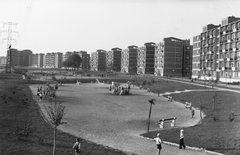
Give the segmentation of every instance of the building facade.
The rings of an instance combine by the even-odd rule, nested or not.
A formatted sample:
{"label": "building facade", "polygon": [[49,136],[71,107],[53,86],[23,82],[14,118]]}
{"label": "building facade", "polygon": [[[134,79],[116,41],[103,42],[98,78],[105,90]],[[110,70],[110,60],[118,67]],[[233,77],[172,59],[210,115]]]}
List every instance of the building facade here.
{"label": "building facade", "polygon": [[108,53],[104,50],[101,49],[97,50],[98,51],[92,53],[91,62],[91,70],[94,71],[106,71],[106,56],[107,54],[105,53]]}
{"label": "building facade", "polygon": [[121,55],[121,72],[124,73],[129,73],[129,49],[123,49]]}
{"label": "building facade", "polygon": [[154,74],[154,67],[155,51],[155,43],[151,42],[143,44],[145,45],[146,52],[146,56],[144,57],[146,57],[145,62],[145,74]]}
{"label": "building facade", "polygon": [[35,67],[43,67],[44,66],[43,62],[44,58],[44,54],[40,53],[38,54],[32,54],[31,59],[32,57],[32,65],[30,66]]}
{"label": "building facade", "polygon": [[144,46],[139,48],[138,56],[137,67],[138,65],[137,69],[137,73],[140,74],[145,74],[146,60],[146,47]]}
{"label": "building facade", "polygon": [[0,56],[0,66],[6,66],[6,57],[2,56]]}
{"label": "building facade", "polygon": [[163,47],[164,47],[162,42],[161,42],[157,44],[156,45],[155,50],[155,54],[154,69],[155,67],[154,72],[155,70],[154,75],[157,76],[163,76],[163,72],[164,56]]}
{"label": "building facade", "polygon": [[137,72],[137,67],[138,63],[137,65],[138,60],[138,56],[139,48],[136,46],[128,46],[129,55],[128,70],[129,73],[136,74]]}
{"label": "building facade", "polygon": [[118,48],[112,48],[111,51],[112,51],[113,59],[113,71],[118,72],[122,71],[121,70],[121,57],[122,49]]}
{"label": "building facade", "polygon": [[57,52],[55,53],[47,53],[44,57],[44,67],[47,68],[61,68],[62,66],[62,57],[63,53]]}
{"label": "building facade", "polygon": [[106,54],[106,71],[110,72],[113,71],[113,51],[107,51]]}
{"label": "building facade", "polygon": [[[240,50],[239,52],[240,44],[240,18],[232,16],[222,19],[221,24],[217,25],[209,24],[203,27],[203,31],[200,35],[200,43],[200,47],[194,46],[194,51],[193,58],[198,57],[199,54],[200,60],[200,64],[198,68],[193,62],[193,77],[197,77],[203,79],[212,80],[210,79],[216,80],[227,83],[238,82],[240,81]],[[195,43],[199,43],[194,37]],[[198,51],[201,53],[196,53]],[[198,73],[195,72],[198,70]]]}
{"label": "building facade", "polygon": [[[191,76],[192,60],[191,55],[192,57],[192,47],[190,44],[190,40],[184,40],[172,37],[168,37],[170,38],[164,38],[162,43],[159,44],[157,48],[158,48],[159,56],[156,58],[159,58],[158,62],[159,62],[158,70],[162,76],[173,76],[177,77],[184,76]],[[156,69],[155,72],[156,74]]]}

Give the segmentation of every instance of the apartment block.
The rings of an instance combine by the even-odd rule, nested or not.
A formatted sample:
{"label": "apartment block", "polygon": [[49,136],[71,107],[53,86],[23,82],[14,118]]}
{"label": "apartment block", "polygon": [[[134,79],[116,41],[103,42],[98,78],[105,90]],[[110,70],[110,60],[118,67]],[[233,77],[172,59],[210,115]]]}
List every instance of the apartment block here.
{"label": "apartment block", "polygon": [[146,52],[145,67],[145,74],[154,74],[154,67],[155,51],[155,43],[151,42],[143,44],[145,45]]}
{"label": "apartment block", "polygon": [[62,57],[63,53],[57,52],[55,53],[47,53],[44,57],[44,67],[47,68],[61,68],[62,66]]}
{"label": "apartment block", "polygon": [[121,57],[122,49],[118,48],[112,48],[111,50],[113,54],[113,71],[118,72],[122,71],[121,70]]}
{"label": "apartment block", "polygon": [[[203,27],[202,34],[201,32],[200,36],[198,40],[195,35],[194,40],[194,47],[193,51],[194,51],[193,55],[194,63],[192,64],[193,70],[193,78],[207,79],[207,80],[211,79],[215,79],[224,82],[236,82],[240,81],[240,49],[239,51],[240,45],[240,18],[232,16],[222,19],[221,24],[217,25],[209,24]],[[196,65],[198,56],[200,60],[199,66]],[[200,44],[200,46],[197,45]]]}
{"label": "apartment block", "polygon": [[161,76],[163,75],[163,71],[164,57],[163,47],[164,47],[162,42],[161,42],[157,44],[156,45],[155,50],[155,54],[154,69],[155,72],[154,73],[155,76]]}
{"label": "apartment block", "polygon": [[108,53],[104,50],[101,49],[97,50],[98,51],[92,53],[91,62],[91,70],[96,71],[106,71],[106,53]]}
{"label": "apartment block", "polygon": [[76,53],[80,55],[78,56],[80,56],[82,61],[80,67],[82,70],[86,70],[90,69],[89,63],[90,55],[86,53],[88,52],[85,51],[81,51]]}
{"label": "apartment block", "polygon": [[192,78],[200,78],[201,74],[200,65],[200,56],[201,50],[200,45],[201,47],[201,43],[200,39],[201,35],[197,35],[193,37],[193,50],[192,65]]}
{"label": "apartment block", "polygon": [[128,46],[129,56],[129,60],[128,65],[129,63],[128,69],[129,73],[137,73],[137,67],[138,63],[137,65],[138,60],[138,56],[139,48],[136,46]]}
{"label": "apartment block", "polygon": [[[192,47],[190,44],[190,40],[184,40],[172,37],[168,37],[163,39],[163,42],[157,45],[157,51],[158,53],[157,58],[155,55],[155,59],[160,59],[155,61],[157,61],[159,65],[155,67],[155,74],[160,74],[164,76],[191,76],[192,60]],[[158,68],[157,70],[156,72],[156,67]]]}
{"label": "apartment block", "polygon": [[121,72],[124,73],[129,73],[129,49],[123,49],[121,53]]}
{"label": "apartment block", "polygon": [[40,53],[38,54],[32,54],[31,59],[32,57],[32,65],[30,66],[35,67],[43,67],[44,54]]}
{"label": "apartment block", "polygon": [[113,51],[107,51],[106,54],[106,71],[110,71],[108,72],[113,71]]}
{"label": "apartment block", "polygon": [[138,67],[137,72],[139,74],[145,74],[146,60],[146,47],[144,46],[139,48],[138,57],[137,67],[138,65],[137,69]]}
{"label": "apartment block", "polygon": [[6,66],[6,57],[2,56],[0,56],[0,66]]}

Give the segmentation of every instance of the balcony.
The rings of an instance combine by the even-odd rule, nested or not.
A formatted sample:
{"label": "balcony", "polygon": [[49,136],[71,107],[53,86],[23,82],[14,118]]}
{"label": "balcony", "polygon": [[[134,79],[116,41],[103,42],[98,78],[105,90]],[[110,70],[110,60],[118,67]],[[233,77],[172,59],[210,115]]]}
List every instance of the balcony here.
{"label": "balcony", "polygon": [[227,51],[224,49],[222,49],[223,54],[225,52]]}
{"label": "balcony", "polygon": [[235,71],[235,67],[231,67],[232,70]]}
{"label": "balcony", "polygon": [[236,32],[238,30],[235,28],[231,31]]}
{"label": "balcony", "polygon": [[225,70],[225,67],[221,67],[221,70]]}
{"label": "balcony", "polygon": [[223,31],[223,35],[227,34],[226,33],[226,31]]}
{"label": "balcony", "polygon": [[223,58],[219,58],[219,61],[223,61],[224,59]]}

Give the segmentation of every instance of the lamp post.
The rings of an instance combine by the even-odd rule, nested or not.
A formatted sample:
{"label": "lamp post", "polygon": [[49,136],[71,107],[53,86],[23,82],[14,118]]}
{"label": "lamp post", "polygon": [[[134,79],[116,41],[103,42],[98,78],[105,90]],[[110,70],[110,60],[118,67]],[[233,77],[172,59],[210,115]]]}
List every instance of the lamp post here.
{"label": "lamp post", "polygon": [[155,105],[155,101],[157,100],[154,99],[149,100],[148,101],[150,104],[149,115],[148,120],[147,133],[149,133],[150,121],[151,114],[152,106],[153,105]]}

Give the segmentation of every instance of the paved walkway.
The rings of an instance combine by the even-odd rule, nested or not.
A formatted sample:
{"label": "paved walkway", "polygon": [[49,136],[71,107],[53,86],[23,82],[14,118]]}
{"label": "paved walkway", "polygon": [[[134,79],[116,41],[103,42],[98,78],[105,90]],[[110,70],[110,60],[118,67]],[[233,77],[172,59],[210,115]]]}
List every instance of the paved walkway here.
{"label": "paved walkway", "polygon": [[[76,136],[101,144],[125,151],[129,154],[148,155],[156,155],[156,149],[155,142],[138,136],[146,131],[149,106],[148,100],[153,98],[156,99],[156,105],[154,105],[152,110],[150,130],[158,130],[158,120],[161,118],[177,117],[176,127],[185,127],[197,124],[199,122],[200,118],[191,119],[191,112],[185,108],[182,104],[175,102],[169,102],[164,98],[152,93],[147,93],[146,90],[142,90],[136,87],[132,89],[133,95],[127,96],[121,96],[110,94],[108,92],[108,84],[84,84],[80,85],[70,84],[65,84],[59,88],[57,94],[59,99],[66,107],[64,119],[67,123],[66,125],[62,125],[59,129]],[[207,154],[204,150],[200,151],[195,151],[188,149],[184,150],[180,150],[175,146],[167,145],[163,144],[163,149],[161,155],[202,155]],[[46,112],[42,105],[50,104],[43,101],[38,103],[46,117]],[[37,85],[30,86],[34,94],[36,94]],[[196,116],[199,116],[199,111],[196,111]]]}

